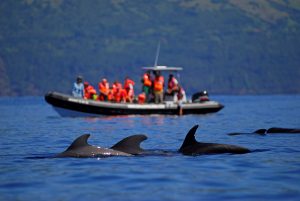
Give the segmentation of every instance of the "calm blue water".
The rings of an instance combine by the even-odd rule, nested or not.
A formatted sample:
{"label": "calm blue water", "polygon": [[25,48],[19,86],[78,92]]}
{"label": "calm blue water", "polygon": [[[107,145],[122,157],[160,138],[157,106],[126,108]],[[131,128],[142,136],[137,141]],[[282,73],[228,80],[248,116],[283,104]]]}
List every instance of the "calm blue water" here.
{"label": "calm blue water", "polygon": [[[229,136],[225,133],[236,132],[250,132],[260,128],[268,128],[273,126],[300,128],[300,96],[218,96],[212,97],[225,105],[224,109],[218,113],[209,115],[191,115],[179,117],[167,116],[143,116],[87,118],[63,118],[57,115],[53,109],[40,98],[0,98],[0,138],[0,200],[179,200],[300,200],[300,135],[256,136],[258,135]],[[192,157],[176,154],[169,156],[121,157],[78,159],[80,158],[61,158],[29,159],[30,157],[51,156],[65,150],[76,137],[85,133],[91,133],[89,144],[109,147],[123,138],[133,134],[145,133],[149,138],[141,145],[146,149],[159,149],[175,151],[179,148],[188,130],[196,124],[201,125],[196,134],[198,141],[225,143],[244,146],[254,150],[265,150],[243,155],[213,155]]]}

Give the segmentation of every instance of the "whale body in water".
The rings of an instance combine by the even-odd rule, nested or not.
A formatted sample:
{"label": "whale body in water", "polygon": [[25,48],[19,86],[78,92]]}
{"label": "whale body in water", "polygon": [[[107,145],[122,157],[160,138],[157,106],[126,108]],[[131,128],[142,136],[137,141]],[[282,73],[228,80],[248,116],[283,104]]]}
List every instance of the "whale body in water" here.
{"label": "whale body in water", "polygon": [[87,141],[91,134],[85,134],[75,139],[71,145],[63,152],[55,156],[58,157],[96,157],[119,156],[124,156],[147,155],[159,155],[168,156],[175,153],[179,153],[185,155],[192,155],[217,154],[231,153],[232,154],[243,154],[251,152],[249,149],[240,146],[225,144],[210,143],[204,142],[200,142],[196,141],[195,136],[198,125],[196,125],[190,129],[186,136],[184,141],[181,146],[177,151],[153,150],[145,150],[139,146],[142,142],[148,138],[144,135],[133,135],[125,138],[109,148],[105,148],[97,146],[90,145]]}
{"label": "whale body in water", "polygon": [[144,135],[133,135],[125,138],[110,148],[105,148],[97,146],[90,145],[87,141],[90,136],[90,134],[85,134],[75,139],[71,145],[63,152],[57,155],[56,157],[95,157],[116,156],[131,156],[143,152],[143,149],[140,148],[140,143],[148,138]]}
{"label": "whale body in water", "polygon": [[209,143],[196,141],[195,136],[196,131],[198,127],[198,125],[196,125],[192,128],[191,128],[189,132],[188,132],[182,145],[178,151],[183,154],[186,155],[192,155],[213,154],[221,154],[225,153],[238,154],[243,154],[251,152],[249,149],[240,146],[225,144]]}
{"label": "whale body in water", "polygon": [[261,135],[274,134],[298,134],[300,133],[300,129],[294,128],[285,128],[275,127],[271,127],[273,128],[265,129],[259,129],[251,133],[237,133],[239,132],[233,133],[228,133],[228,135],[235,135],[252,134],[257,134]]}

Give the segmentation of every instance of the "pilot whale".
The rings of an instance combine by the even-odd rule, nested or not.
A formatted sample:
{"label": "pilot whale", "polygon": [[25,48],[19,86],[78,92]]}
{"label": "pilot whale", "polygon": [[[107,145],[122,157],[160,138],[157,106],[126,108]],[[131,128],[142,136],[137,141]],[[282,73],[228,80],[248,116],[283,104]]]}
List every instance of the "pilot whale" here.
{"label": "pilot whale", "polygon": [[195,125],[195,126],[191,128],[189,132],[188,132],[182,145],[178,151],[183,154],[186,155],[193,155],[214,154],[221,154],[226,153],[239,154],[243,154],[251,152],[249,149],[242,147],[234,145],[224,144],[210,143],[200,142],[196,141],[195,136],[196,130],[198,129],[198,125]]}
{"label": "pilot whale", "polygon": [[261,135],[274,134],[295,134],[300,133],[300,129],[292,128],[285,128],[275,127],[271,127],[273,128],[265,129],[259,129],[251,133],[230,133],[227,135],[234,135],[251,134],[257,134]]}
{"label": "pilot whale", "polygon": [[265,129],[261,129],[254,131],[254,133],[261,134],[269,134],[284,133],[294,134],[295,133],[300,133],[300,129],[287,128],[271,127],[273,128]]}
{"label": "pilot whale", "polygon": [[88,144],[88,139],[90,136],[90,134],[85,134],[75,139],[67,149],[61,153],[56,155],[55,157],[77,157],[81,158],[90,157],[97,157],[120,156],[150,155],[156,155],[169,156],[170,154],[179,153],[185,155],[191,155],[218,154],[228,153],[237,154],[243,154],[251,152],[249,149],[242,147],[234,145],[225,144],[209,143],[200,142],[196,141],[195,136],[196,130],[198,129],[198,125],[196,125],[190,129],[186,136],[184,141],[181,146],[177,151],[151,150],[145,150],[140,147],[140,144],[148,137],[144,135],[133,135],[125,138],[109,148],[105,148]]}
{"label": "pilot whale", "polygon": [[97,146],[93,146],[89,144],[88,143],[87,141],[90,136],[90,134],[85,134],[75,139],[71,145],[63,152],[57,155],[56,157],[96,157],[119,156],[130,156],[142,153],[144,150],[140,147],[140,143],[148,138],[144,135],[133,135],[125,138],[110,148],[105,148]]}

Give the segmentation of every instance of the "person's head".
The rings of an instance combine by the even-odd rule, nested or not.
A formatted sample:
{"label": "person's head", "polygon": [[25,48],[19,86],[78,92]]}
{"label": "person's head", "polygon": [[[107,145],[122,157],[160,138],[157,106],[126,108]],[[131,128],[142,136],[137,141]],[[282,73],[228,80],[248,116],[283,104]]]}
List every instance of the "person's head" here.
{"label": "person's head", "polygon": [[154,73],[155,77],[159,77],[161,75],[160,71],[154,71]]}
{"label": "person's head", "polygon": [[89,84],[86,80],[84,83],[84,87],[87,87]]}
{"label": "person's head", "polygon": [[76,80],[77,83],[81,83],[83,79],[82,76],[78,76]]}
{"label": "person's head", "polygon": [[105,78],[103,78],[102,81],[103,83],[107,83],[107,79]]}

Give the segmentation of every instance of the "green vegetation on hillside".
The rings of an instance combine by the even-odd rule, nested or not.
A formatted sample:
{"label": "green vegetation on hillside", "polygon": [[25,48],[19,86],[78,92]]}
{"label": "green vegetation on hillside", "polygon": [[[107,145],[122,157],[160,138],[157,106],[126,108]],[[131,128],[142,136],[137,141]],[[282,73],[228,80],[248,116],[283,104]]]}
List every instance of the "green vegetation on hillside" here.
{"label": "green vegetation on hillside", "polygon": [[138,83],[142,74],[141,67],[153,65],[157,43],[161,40],[161,48],[159,60],[159,65],[180,66],[185,68],[181,75],[183,85],[189,93],[205,89],[211,93],[228,94],[296,93],[300,93],[300,2],[293,0],[263,0],[259,1],[245,0],[195,0],[183,1],[177,0],[153,1],[135,0],[95,0],[87,1],[75,0],[71,1],[63,0],[21,0],[17,1],[3,0],[0,4],[0,85],[2,89],[0,95],[42,95],[50,90],[55,90],[70,93],[72,83],[78,74],[95,85],[104,76],[111,81],[118,80],[122,81],[128,74]]}

